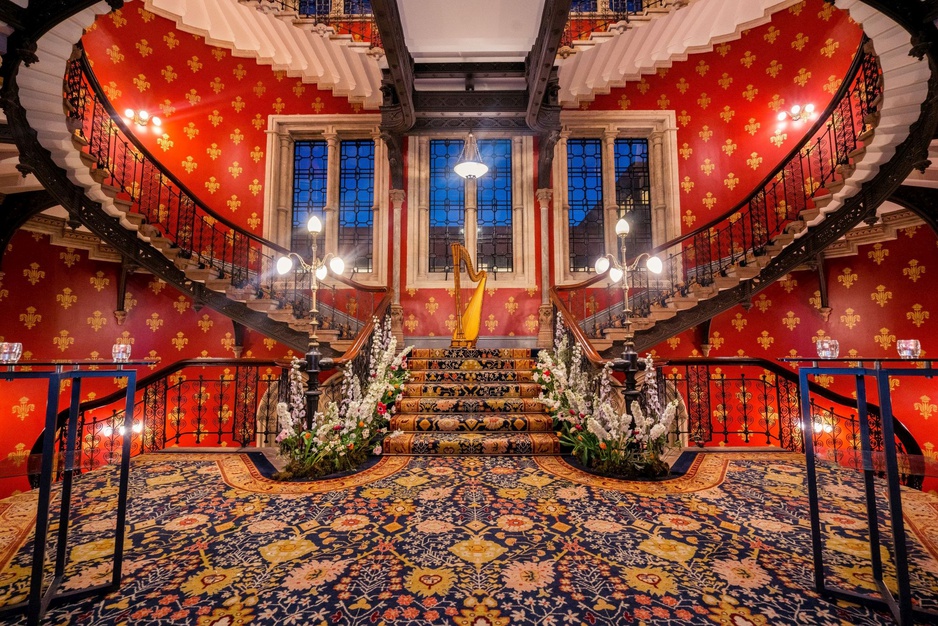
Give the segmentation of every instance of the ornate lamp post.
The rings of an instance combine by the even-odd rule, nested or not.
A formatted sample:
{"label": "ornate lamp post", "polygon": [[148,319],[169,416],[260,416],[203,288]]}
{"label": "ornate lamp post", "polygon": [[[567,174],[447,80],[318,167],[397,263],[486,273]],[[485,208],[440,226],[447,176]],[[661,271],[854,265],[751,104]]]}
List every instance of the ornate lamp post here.
{"label": "ornate lamp post", "polygon": [[630,231],[630,225],[624,217],[617,221],[615,231],[619,239],[619,258],[612,254],[607,254],[597,259],[593,267],[598,275],[608,271],[610,281],[614,284],[620,282],[623,290],[623,303],[624,325],[626,332],[625,343],[622,359],[624,363],[626,412],[630,412],[632,402],[638,394],[636,380],[636,375],[639,370],[637,354],[634,349],[634,334],[632,330],[631,311],[629,300],[629,272],[635,271],[642,260],[646,259],[645,268],[655,274],[660,274],[663,268],[662,260],[645,252],[636,257],[630,265],[627,260],[626,239]]}
{"label": "ornate lamp post", "polygon": [[320,372],[320,353],[317,331],[320,323],[317,301],[317,292],[321,281],[325,279],[330,271],[338,275],[344,273],[344,260],[330,252],[321,259],[317,258],[317,249],[316,238],[323,230],[322,221],[315,215],[310,217],[306,227],[309,233],[311,254],[309,262],[294,252],[279,258],[276,265],[277,274],[285,275],[292,271],[294,266],[294,259],[298,262],[300,270],[310,275],[311,306],[310,311],[310,328],[308,348],[306,355],[306,369],[308,377],[305,424],[307,428],[311,427],[313,418],[318,408],[318,401],[321,394],[318,377]]}

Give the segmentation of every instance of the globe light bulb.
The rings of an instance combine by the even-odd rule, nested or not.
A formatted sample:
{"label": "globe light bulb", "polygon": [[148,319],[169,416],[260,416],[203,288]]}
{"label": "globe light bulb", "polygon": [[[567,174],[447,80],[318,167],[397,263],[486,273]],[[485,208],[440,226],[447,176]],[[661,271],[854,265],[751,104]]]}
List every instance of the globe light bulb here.
{"label": "globe light bulb", "polygon": [[328,273],[328,268],[324,265],[320,265],[315,272],[316,278],[321,281],[327,277]]}
{"label": "globe light bulb", "polygon": [[612,267],[609,271],[609,279],[614,283],[618,283],[622,279],[624,275],[624,271],[620,268]]}
{"label": "globe light bulb", "polygon": [[594,265],[594,269],[597,274],[603,274],[608,270],[610,266],[610,260],[604,256],[597,259]]}
{"label": "globe light bulb", "polygon": [[629,234],[630,230],[630,226],[627,220],[623,217],[618,220],[615,226],[615,231],[617,236],[625,236]]}
{"label": "globe light bulb", "polygon": [[337,275],[343,274],[345,267],[345,263],[343,259],[339,257],[333,257],[330,262],[330,268],[333,273]]}
{"label": "globe light bulb", "polygon": [[292,270],[293,266],[293,262],[288,256],[284,256],[279,258],[276,264],[276,269],[279,275],[283,275],[287,274]]}
{"label": "globe light bulb", "polygon": [[663,263],[660,258],[656,256],[652,256],[647,259],[646,264],[646,268],[651,272],[655,274],[660,274],[663,269]]}
{"label": "globe light bulb", "polygon": [[307,223],[307,228],[308,232],[315,234],[321,233],[323,229],[323,225],[322,222],[318,216],[313,215],[309,219]]}

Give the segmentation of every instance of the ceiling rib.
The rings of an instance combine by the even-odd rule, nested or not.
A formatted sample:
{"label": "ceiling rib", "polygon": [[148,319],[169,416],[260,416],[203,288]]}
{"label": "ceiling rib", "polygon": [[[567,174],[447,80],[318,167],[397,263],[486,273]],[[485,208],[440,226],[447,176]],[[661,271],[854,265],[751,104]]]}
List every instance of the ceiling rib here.
{"label": "ceiling rib", "polygon": [[570,10],[571,0],[545,0],[538,37],[526,60],[528,92],[528,105],[525,119],[528,126],[533,130],[544,132],[556,129],[559,125],[559,108],[556,104],[556,73],[554,69],[554,63]]}
{"label": "ceiling rib", "polygon": [[372,0],[372,11],[382,42],[388,67],[388,73],[391,85],[383,85],[384,104],[381,108],[382,112],[382,129],[387,132],[402,133],[413,127],[416,119],[414,103],[414,63],[405,41],[399,9],[396,0]]}

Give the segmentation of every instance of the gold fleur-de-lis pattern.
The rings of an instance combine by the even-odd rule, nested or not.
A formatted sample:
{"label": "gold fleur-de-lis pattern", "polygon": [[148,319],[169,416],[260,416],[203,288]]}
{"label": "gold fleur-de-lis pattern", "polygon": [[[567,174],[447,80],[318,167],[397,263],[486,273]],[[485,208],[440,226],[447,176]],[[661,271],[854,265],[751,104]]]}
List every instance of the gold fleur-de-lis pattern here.
{"label": "gold fleur-de-lis pattern", "polygon": [[251,185],[262,184],[265,173],[266,118],[270,114],[355,114],[354,109],[346,99],[265,66],[234,57],[227,51],[207,44],[203,39],[178,31],[173,23],[150,13],[124,10],[121,25],[102,17],[82,41],[101,84],[112,85],[109,97],[118,111],[127,108],[161,111],[162,133],[139,133],[139,139],[165,163],[187,177],[186,184],[217,211],[225,207],[225,202],[233,193],[244,200],[247,211],[234,216],[234,220],[247,228],[246,220],[253,212],[263,216],[263,194],[249,190]]}
{"label": "gold fleur-de-lis pattern", "polygon": [[[165,283],[148,274],[132,273],[127,278],[123,316],[116,316],[120,270],[119,264],[89,258],[87,251],[50,245],[47,235],[34,239],[31,232],[20,230],[12,238],[12,245],[4,254],[4,271],[0,277],[0,285],[7,294],[0,301],[0,338],[23,343],[22,365],[29,367],[29,360],[75,359],[110,360],[111,345],[117,342],[133,343],[133,357],[172,361],[199,356],[204,351],[215,358],[231,354],[220,343],[226,330],[231,331],[230,322],[219,314],[206,309],[196,314],[187,298]],[[11,419],[0,425],[0,459],[14,452],[14,444],[25,441],[30,447],[42,428],[46,391],[32,381],[15,381],[3,389]],[[249,331],[245,333],[245,352],[251,349],[258,358],[286,358],[287,350],[276,342],[265,343],[259,334]],[[117,389],[127,381],[107,379],[86,380],[82,388],[82,398],[104,397]],[[177,331],[183,331],[190,341],[180,352],[170,341]],[[198,332],[196,323],[202,315],[215,325],[206,333]],[[29,279],[37,271],[45,274],[34,286]],[[182,298],[187,306],[180,312],[176,311],[177,298]],[[71,392],[71,388],[63,388],[63,403]],[[0,496],[7,496],[6,486],[0,486]],[[27,489],[25,483],[11,488]]]}

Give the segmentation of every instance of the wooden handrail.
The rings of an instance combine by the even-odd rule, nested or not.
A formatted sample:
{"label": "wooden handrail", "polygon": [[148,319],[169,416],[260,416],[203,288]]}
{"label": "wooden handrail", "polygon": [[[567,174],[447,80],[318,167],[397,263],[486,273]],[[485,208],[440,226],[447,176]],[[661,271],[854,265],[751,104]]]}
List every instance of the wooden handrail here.
{"label": "wooden handrail", "polygon": [[[583,354],[592,364],[601,369],[607,362],[595,349],[580,327],[571,313],[560,298],[554,286],[549,291],[549,296],[551,301],[557,309],[564,323],[573,335],[577,342],[581,347]],[[596,281],[605,275],[600,275],[583,282]]]}
{"label": "wooden handrail", "polygon": [[392,302],[393,296],[393,291],[384,287],[388,291],[375,309],[373,316],[363,327],[353,343],[342,356],[335,358],[323,358],[320,362],[321,371],[326,371],[337,368],[342,367],[356,358],[366,344],[368,339],[373,333],[375,326],[375,319],[380,320],[384,315]]}

